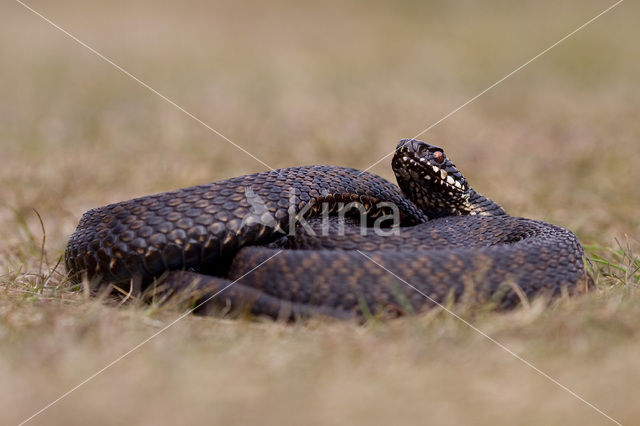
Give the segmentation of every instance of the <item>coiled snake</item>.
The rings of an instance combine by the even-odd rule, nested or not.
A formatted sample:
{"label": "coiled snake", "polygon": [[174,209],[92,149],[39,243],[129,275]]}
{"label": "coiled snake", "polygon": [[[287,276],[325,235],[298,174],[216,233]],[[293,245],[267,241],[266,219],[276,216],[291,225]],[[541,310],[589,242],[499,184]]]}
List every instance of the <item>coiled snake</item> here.
{"label": "coiled snake", "polygon": [[423,311],[437,303],[466,299],[473,302],[493,302],[500,306],[510,306],[541,291],[552,296],[589,287],[582,258],[583,250],[574,234],[560,227],[533,220],[508,216],[499,205],[474,191],[441,148],[416,140],[401,140],[391,161],[399,187],[376,175],[348,168],[328,166],[295,167],[253,174],[108,205],[85,212],[68,243],[65,256],[67,270],[74,279],[88,278],[90,283],[129,283],[138,290],[159,284],[195,299],[209,297],[218,305],[251,312],[255,314],[289,318],[318,314],[343,318],[373,314],[396,315]]}

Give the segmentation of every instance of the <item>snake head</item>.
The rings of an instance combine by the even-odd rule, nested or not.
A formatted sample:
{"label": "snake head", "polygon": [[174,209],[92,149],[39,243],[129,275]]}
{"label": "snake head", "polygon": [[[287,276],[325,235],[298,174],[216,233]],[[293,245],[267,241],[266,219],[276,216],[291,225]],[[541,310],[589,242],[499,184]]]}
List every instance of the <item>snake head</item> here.
{"label": "snake head", "polygon": [[468,214],[470,188],[466,180],[453,163],[445,154],[442,148],[414,139],[402,139],[398,145],[391,163],[399,185],[405,195],[415,203],[431,218],[453,215],[459,215]]}

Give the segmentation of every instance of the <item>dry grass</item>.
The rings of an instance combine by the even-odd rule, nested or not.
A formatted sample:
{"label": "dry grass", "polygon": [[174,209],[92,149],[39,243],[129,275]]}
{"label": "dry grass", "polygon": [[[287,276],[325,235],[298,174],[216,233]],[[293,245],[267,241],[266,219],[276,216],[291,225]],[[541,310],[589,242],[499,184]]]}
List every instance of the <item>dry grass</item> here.
{"label": "dry grass", "polygon": [[[603,1],[541,2],[400,2],[246,3],[197,1],[88,4],[32,1],[34,7],[274,167],[319,163],[366,167],[393,148],[397,139],[414,135],[606,7]],[[81,213],[91,207],[141,195],[257,171],[265,168],[14,3],[0,4],[0,99],[0,378],[0,423],[17,423],[178,317],[178,311],[134,305],[117,308],[70,288],[55,265]],[[461,310],[465,318],[621,422],[638,423],[640,413],[634,394],[640,379],[638,233],[640,229],[639,108],[638,4],[625,3],[429,132],[424,138],[443,146],[477,189],[503,204],[513,214],[550,221],[573,229],[587,246],[597,280],[597,290],[589,295],[503,314]],[[104,423],[182,423],[343,424],[347,423],[524,424],[608,423],[603,417],[450,316],[435,312],[424,316],[363,326],[319,321],[294,325],[188,317],[35,419],[33,424]],[[391,179],[388,161],[372,170]],[[42,252],[43,234],[35,209],[41,214],[47,234]]]}

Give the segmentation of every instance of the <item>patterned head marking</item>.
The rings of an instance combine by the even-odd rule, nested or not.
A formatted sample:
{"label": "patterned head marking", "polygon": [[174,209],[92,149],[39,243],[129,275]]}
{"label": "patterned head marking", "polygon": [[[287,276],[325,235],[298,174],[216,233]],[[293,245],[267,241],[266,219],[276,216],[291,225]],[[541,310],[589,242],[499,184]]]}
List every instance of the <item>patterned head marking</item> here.
{"label": "patterned head marking", "polygon": [[399,142],[392,162],[392,166],[399,185],[405,195],[420,207],[431,218],[453,215],[459,215],[468,214],[470,190],[469,185],[452,161],[447,158],[442,148],[418,140],[404,139]]}

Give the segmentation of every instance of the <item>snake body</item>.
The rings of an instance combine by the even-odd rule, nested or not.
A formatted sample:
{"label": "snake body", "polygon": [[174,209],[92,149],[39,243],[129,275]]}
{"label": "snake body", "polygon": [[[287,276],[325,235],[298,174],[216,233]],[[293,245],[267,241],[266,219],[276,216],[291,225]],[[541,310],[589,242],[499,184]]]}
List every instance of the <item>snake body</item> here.
{"label": "snake body", "polygon": [[211,297],[216,305],[249,310],[255,314],[289,318],[318,314],[343,318],[380,313],[396,315],[422,311],[438,303],[465,299],[476,302],[494,301],[498,306],[510,306],[541,292],[554,295],[586,288],[588,280],[582,259],[583,250],[574,234],[564,228],[541,222],[507,215],[499,205],[474,191],[442,149],[418,140],[402,140],[397,147],[392,163],[399,187],[374,174],[337,166],[294,167],[253,174],[108,205],[85,212],[69,241],[65,255],[66,269],[75,280],[86,278],[97,287],[101,283],[129,283],[141,290],[160,279],[165,287],[196,298]]}

